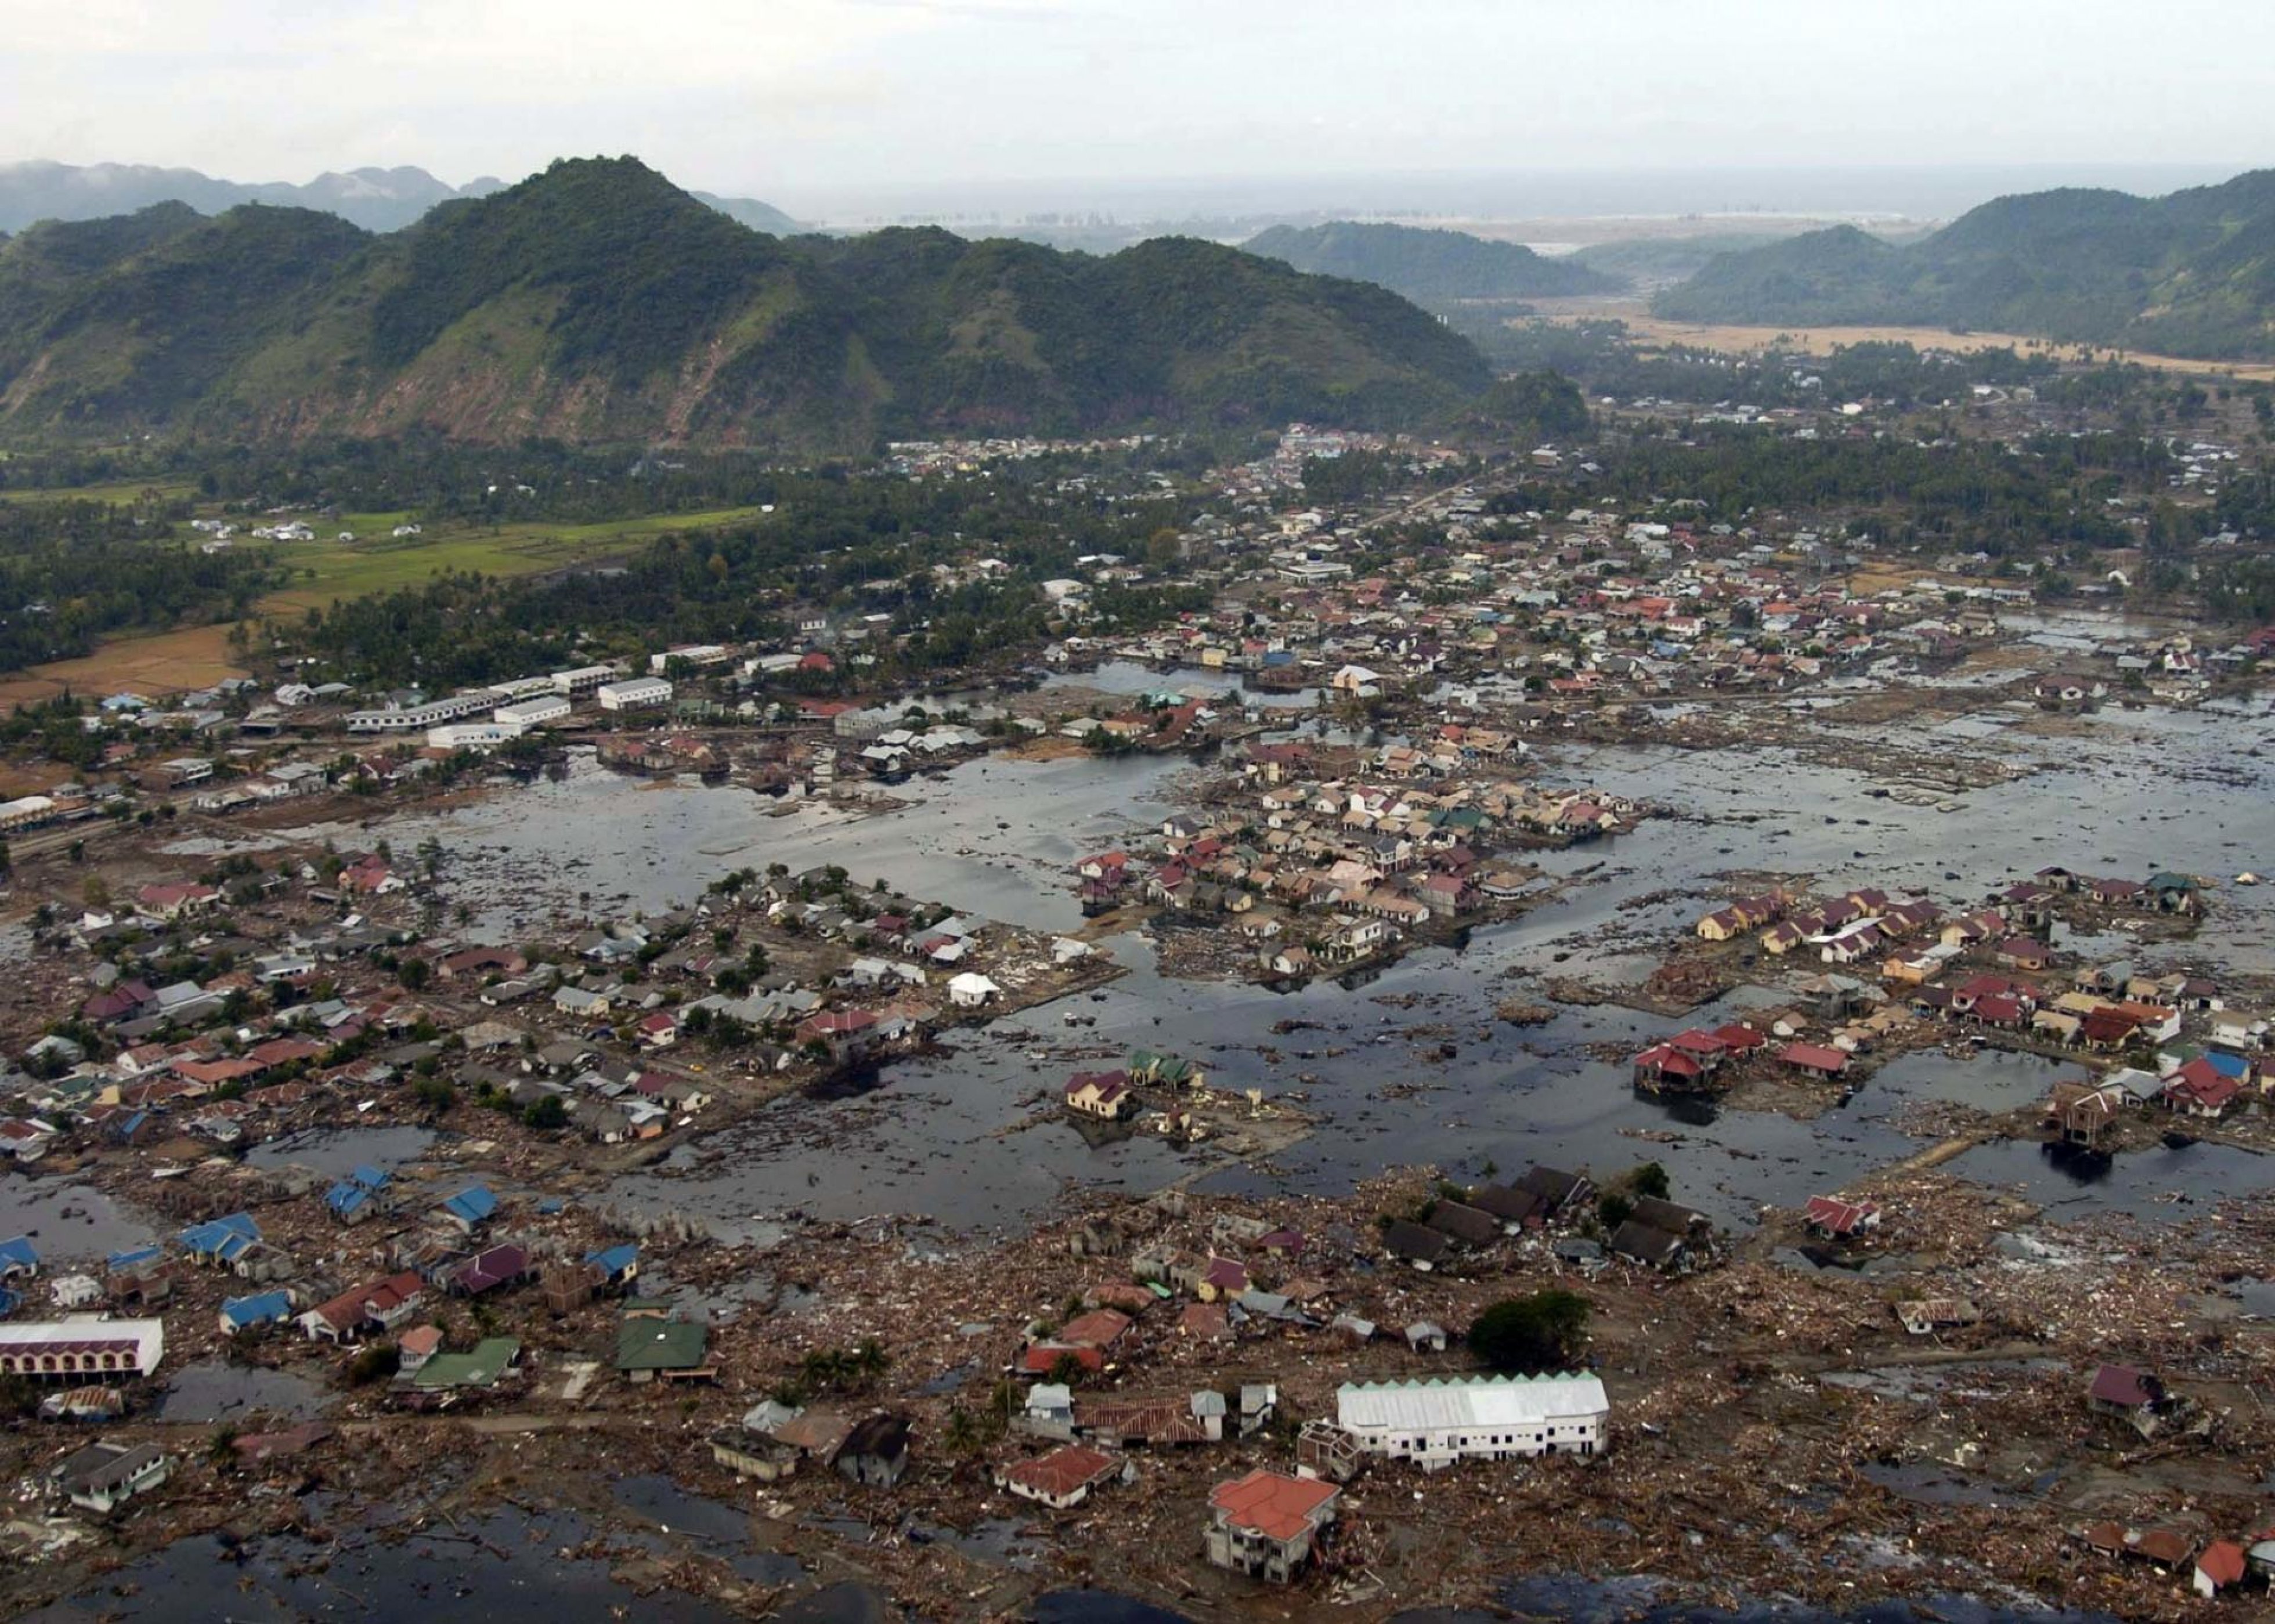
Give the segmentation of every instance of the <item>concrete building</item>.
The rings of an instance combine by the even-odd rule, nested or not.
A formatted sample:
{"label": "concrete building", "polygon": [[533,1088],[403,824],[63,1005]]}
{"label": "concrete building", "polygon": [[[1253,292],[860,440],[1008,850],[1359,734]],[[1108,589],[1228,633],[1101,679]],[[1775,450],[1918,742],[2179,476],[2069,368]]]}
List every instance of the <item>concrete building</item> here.
{"label": "concrete building", "polygon": [[1216,1485],[1210,1496],[1211,1522],[1205,1530],[1206,1552],[1212,1564],[1278,1583],[1289,1582],[1311,1558],[1318,1533],[1334,1519],[1341,1490],[1332,1483],[1257,1469],[1241,1478]]}
{"label": "concrete building", "polygon": [[344,721],[347,730],[352,733],[399,733],[418,732],[490,711],[496,707],[496,695],[486,688],[412,706],[351,712]]}
{"label": "concrete building", "polygon": [[513,730],[495,721],[471,723],[453,723],[429,729],[427,733],[427,743],[430,748],[448,750],[480,750],[493,748],[517,736]]}
{"label": "concrete building", "polygon": [[519,736],[533,729],[563,720],[571,714],[571,701],[565,697],[553,695],[529,699],[498,706],[494,714],[495,724],[507,730],[510,736]]}
{"label": "concrete building", "polygon": [[554,672],[549,680],[556,692],[572,699],[586,697],[596,692],[599,688],[615,679],[619,674],[615,668],[606,665],[595,665]]}
{"label": "concrete building", "polygon": [[57,804],[52,798],[42,795],[32,795],[0,803],[0,833],[7,833],[36,826],[57,816]]}
{"label": "concrete building", "polygon": [[666,679],[646,677],[601,684],[595,692],[602,709],[616,712],[662,706],[670,703],[674,691],[673,684]]}
{"label": "concrete building", "polygon": [[156,1370],[164,1350],[164,1325],[161,1319],[117,1319],[89,1314],[56,1321],[0,1324],[0,1373],[48,1382],[114,1381],[131,1377],[147,1377]]}
{"label": "concrete building", "polygon": [[1479,1377],[1454,1379],[1343,1385],[1338,1391],[1338,1424],[1370,1453],[1418,1462],[1431,1470],[1466,1458],[1508,1459],[1553,1454],[1596,1454],[1604,1446],[1609,1405],[1600,1379],[1583,1372],[1530,1377]]}

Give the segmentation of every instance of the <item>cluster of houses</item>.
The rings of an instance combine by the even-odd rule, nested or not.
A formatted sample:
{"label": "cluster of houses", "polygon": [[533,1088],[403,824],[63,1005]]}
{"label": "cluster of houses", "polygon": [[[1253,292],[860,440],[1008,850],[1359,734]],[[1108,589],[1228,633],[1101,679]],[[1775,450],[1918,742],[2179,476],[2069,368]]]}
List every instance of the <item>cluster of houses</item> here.
{"label": "cluster of houses", "polygon": [[1460,920],[1523,895],[1531,874],[1493,855],[1520,842],[1547,845],[1591,839],[1630,827],[1641,814],[1634,804],[1594,791],[1554,789],[1496,776],[1469,779],[1436,787],[1324,776],[1311,747],[1292,744],[1249,747],[1228,807],[1165,820],[1145,858],[1120,850],[1095,853],[1077,863],[1075,875],[1085,911],[1096,915],[1129,903],[1144,903],[1219,923],[1254,944],[1266,974],[1291,978],[1370,958],[1432,924]]}
{"label": "cluster of houses", "polygon": [[[2218,983],[2185,973],[2143,974],[2128,959],[2079,964],[2066,977],[2049,981],[2068,953],[2052,943],[2064,906],[2094,910],[2086,923],[2097,931],[2134,913],[2194,919],[2203,909],[2203,888],[2195,876],[2163,871],[2144,880],[2091,877],[2053,866],[2004,890],[1980,910],[1950,916],[1931,900],[1896,901],[1870,887],[1806,905],[1777,892],[1740,897],[1697,921],[1697,936],[1719,944],[1750,936],[1762,952],[1777,956],[1812,955],[1826,965],[1847,966],[1878,959],[1878,987],[1829,971],[1805,980],[1801,990],[1815,1012],[1838,1023],[1874,1004],[1882,1008],[1839,1029],[1827,1045],[1788,1044],[1778,1057],[1802,1070],[1837,1076],[1853,1055],[1901,1017],[1954,1023],[2040,1045],[2079,1047],[2112,1055],[2134,1050],[2165,1054],[2192,1016],[2206,1028],[2203,1052],[2173,1054],[2158,1084],[2182,1084],[2165,1103],[2196,1114],[2214,1114],[2259,1075],[2265,1023],[2226,1015]],[[1742,1024],[1681,1032],[1636,1056],[1637,1078],[1669,1089],[1712,1087],[1725,1063],[1760,1049],[1763,1035]]]}
{"label": "cluster of houses", "polygon": [[[2172,1522],[2137,1523],[2105,1520],[2072,1530],[2076,1542],[2096,1555],[2120,1562],[2141,1562],[2163,1574],[2185,1577],[2196,1596],[2209,1600],[2249,1582],[2264,1586],[2275,1581],[2275,1522],[2244,1536],[2205,1537],[2199,1528]],[[2084,1389],[2087,1411],[2122,1424],[2141,1439],[2153,1440],[2201,1414],[2201,1407],[2173,1391],[2155,1372],[2127,1364],[2104,1363],[2097,1367]]]}

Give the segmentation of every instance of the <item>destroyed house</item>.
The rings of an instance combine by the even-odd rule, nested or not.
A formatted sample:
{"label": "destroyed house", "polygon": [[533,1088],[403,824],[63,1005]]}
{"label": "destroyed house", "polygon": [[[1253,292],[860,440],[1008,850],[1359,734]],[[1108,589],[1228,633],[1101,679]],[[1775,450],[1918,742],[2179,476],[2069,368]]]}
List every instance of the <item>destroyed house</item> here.
{"label": "destroyed house", "polygon": [[877,1414],[858,1421],[846,1438],[833,1463],[839,1474],[851,1482],[873,1486],[890,1486],[898,1482],[906,1470],[910,1454],[911,1425],[905,1418],[889,1414]]}
{"label": "destroyed house", "polygon": [[1382,1244],[1387,1254],[1425,1270],[1444,1260],[1452,1245],[1444,1233],[1403,1219],[1392,1220],[1382,1231]]}
{"label": "destroyed house", "polygon": [[1594,1198],[1595,1187],[1586,1175],[1535,1165],[1518,1182],[1518,1187],[1534,1195],[1541,1202],[1543,1216],[1553,1220],[1585,1206]]}
{"label": "destroyed house", "polygon": [[1680,1267],[1686,1258],[1687,1244],[1683,1238],[1631,1217],[1619,1226],[1608,1244],[1613,1254],[1651,1268],[1671,1270]]}
{"label": "destroyed house", "polygon": [[1470,1205],[1490,1214],[1505,1226],[1518,1226],[1538,1220],[1545,1208],[1540,1197],[1531,1191],[1515,1187],[1487,1183],[1477,1187],[1470,1192]]}
{"label": "destroyed house", "polygon": [[534,1273],[529,1258],[523,1246],[504,1244],[487,1249],[452,1270],[447,1280],[451,1294],[473,1298],[524,1282]]}
{"label": "destroyed house", "polygon": [[1828,1239],[1848,1238],[1878,1227],[1880,1218],[1879,1209],[1871,1203],[1851,1202],[1833,1197],[1818,1196],[1809,1198],[1804,1210],[1804,1218],[1809,1227]]}
{"label": "destroyed house", "polygon": [[1501,1237],[1501,1224],[1491,1214],[1474,1206],[1448,1199],[1440,1199],[1433,1205],[1427,1220],[1427,1226],[1464,1246],[1480,1247],[1493,1244]]}

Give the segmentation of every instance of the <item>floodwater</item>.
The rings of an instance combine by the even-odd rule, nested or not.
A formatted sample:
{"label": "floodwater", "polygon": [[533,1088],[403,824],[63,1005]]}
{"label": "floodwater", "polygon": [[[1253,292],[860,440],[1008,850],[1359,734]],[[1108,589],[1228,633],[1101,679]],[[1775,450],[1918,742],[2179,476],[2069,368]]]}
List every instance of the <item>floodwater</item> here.
{"label": "floodwater", "polygon": [[646,1475],[614,1480],[610,1485],[612,1496],[625,1509],[656,1522],[665,1534],[683,1540],[726,1562],[742,1578],[770,1586],[790,1585],[805,1577],[805,1569],[795,1558],[755,1547],[751,1513],[692,1492],[663,1476]]}
{"label": "floodwater", "polygon": [[0,1173],[0,1238],[28,1235],[46,1270],[52,1273],[57,1264],[99,1263],[110,1254],[152,1243],[159,1237],[152,1224],[98,1190],[60,1177],[11,1169]]}
{"label": "floodwater", "polygon": [[[2066,1611],[2018,1610],[1959,1595],[1936,1595],[1919,1608],[1899,1598],[1860,1602],[1854,1610],[1840,1613],[1787,1601],[1742,1599],[1734,1609],[1665,1600],[1669,1586],[1652,1576],[1636,1575],[1599,1580],[1569,1574],[1537,1575],[1511,1582],[1498,1598],[1508,1613],[1523,1620],[1560,1620],[1568,1624],[2117,1624],[2111,1615]],[[1479,1624],[1495,1615],[1472,1611],[1395,1614],[1392,1624]]]}
{"label": "floodwater", "polygon": [[336,1396],[320,1383],[290,1371],[233,1365],[214,1358],[169,1371],[155,1414],[161,1421],[205,1424],[240,1422],[256,1414],[278,1425],[317,1417],[333,1402]]}
{"label": "floodwater", "polygon": [[784,863],[792,872],[836,863],[861,881],[881,877],[967,913],[1039,929],[1069,931],[1083,922],[1066,876],[1085,852],[1128,835],[1132,820],[1156,823],[1177,808],[1159,797],[1165,782],[1188,764],[1156,756],[1022,761],[992,758],[964,765],[941,779],[916,776],[890,792],[914,804],[896,813],[860,817],[823,803],[797,803],[787,816],[767,815],[784,804],[736,785],[707,786],[692,779],[637,780],[616,774],[578,755],[563,778],[514,787],[462,810],[392,820],[384,831],[395,850],[411,850],[430,835],[447,849],[442,892],[477,912],[470,937],[509,940],[523,925],[593,912],[655,912],[695,901],[713,880],[736,869]]}
{"label": "floodwater", "polygon": [[1978,1146],[1944,1166],[1949,1174],[1984,1186],[2014,1188],[2056,1220],[2094,1211],[2116,1210],[2138,1217],[2180,1216],[2209,1205],[2232,1192],[2275,1186],[2275,1159],[2234,1146],[2200,1143],[2176,1149],[2163,1144],[2114,1159],[2079,1154],[2060,1146],[2022,1141],[1999,1141]]}
{"label": "floodwater", "polygon": [[[1822,967],[1763,962],[1765,982],[1676,1022],[1614,1007],[1565,1008],[1546,1026],[1517,1031],[1493,1016],[1504,999],[1538,1000],[1542,976],[1638,980],[1697,916],[1731,894],[1730,873],[1771,870],[1970,905],[2045,865],[2141,875],[2168,867],[2219,878],[2275,866],[2275,781],[2264,714],[2101,713],[2082,738],[2029,732],[2027,706],[1979,712],[1983,739],[1939,737],[1939,721],[1879,730],[1933,753],[1995,755],[2027,775],[1966,793],[1949,815],[1891,800],[1866,766],[1818,766],[1786,749],[1544,744],[1535,769],[1551,782],[1595,785],[1667,810],[1629,835],[1537,857],[1568,889],[1521,920],[1477,930],[1462,947],[1423,948],[1361,986],[1324,982],[1294,992],[1160,978],[1148,939],[1129,935],[1104,943],[1130,973],[1077,1008],[1095,1027],[1067,1029],[1056,1006],[948,1033],[944,1054],[893,1063],[874,1089],[836,1099],[790,1098],[614,1189],[618,1200],[698,1212],[729,1227],[783,1212],[845,1220],[888,1212],[926,1214],[958,1229],[1020,1225],[1053,1208],[1069,1188],[1116,1185],[1141,1193],[1198,1174],[1203,1189],[1339,1195],[1389,1164],[1434,1162],[1459,1177],[1515,1173],[1537,1161],[1613,1170],[1649,1158],[1667,1167],[1678,1197],[1732,1225],[1833,1188],[1922,1148],[1893,1125],[1908,1102],[1950,1102],[2003,1112],[2040,1096],[2061,1066],[2027,1056],[1917,1054],[1893,1063],[1814,1122],[1637,1098],[1622,1065],[1593,1059],[1591,1045],[1625,1054],[1674,1030],[1776,998],[1775,983]],[[857,820],[817,805],[776,819],[747,790],[622,779],[580,760],[563,782],[537,783],[438,820],[398,820],[389,838],[405,850],[432,831],[451,853],[446,887],[502,930],[520,910],[574,909],[579,888],[613,907],[654,909],[692,900],[716,874],[738,866],[837,865],[971,913],[1055,931],[1077,925],[1069,866],[1085,850],[1123,843],[1178,808],[1174,759],[985,760],[905,785],[907,811]],[[1317,1130],[1259,1171],[1141,1137],[1092,1147],[1048,1102],[1070,1069],[1114,1061],[1135,1046],[1180,1052],[1207,1066],[1218,1084],[1299,1096]],[[2035,1144],[1992,1144],[1951,1165],[1961,1175],[2022,1190],[2060,1213],[2119,1209],[2153,1218],[2185,1211],[2158,1197],[2179,1186],[2202,1202],[2275,1185],[2275,1160],[2208,1147],[2125,1157],[2099,1178],[2044,1163]],[[2275,888],[2220,885],[2199,944],[2141,951],[2141,962],[2274,971]]]}
{"label": "floodwater", "polygon": [[1054,675],[1039,684],[1043,692],[1077,689],[1127,696],[1175,695],[1190,699],[1206,695],[1229,699],[1238,706],[1258,709],[1304,710],[1315,707],[1320,694],[1316,687],[1283,691],[1248,688],[1240,674],[1182,666],[1161,671],[1133,661],[1106,661],[1094,669]]}
{"label": "floodwater", "polygon": [[302,1620],[481,1620],[486,1624],[559,1624],[559,1620],[637,1615],[646,1624],[727,1624],[735,1613],[666,1588],[641,1597],[613,1582],[605,1561],[563,1555],[593,1531],[582,1519],[563,1512],[528,1513],[509,1507],[478,1519],[461,1517],[462,1536],[438,1528],[391,1543],[364,1529],[344,1530],[336,1546],[276,1537],[249,1541],[240,1563],[213,1540],[191,1538],[116,1569],[87,1590],[20,1617],[35,1624],[89,1624],[97,1620],[231,1620],[241,1624],[282,1624]]}
{"label": "floodwater", "polygon": [[432,1129],[404,1124],[311,1129],[268,1141],[252,1148],[244,1159],[255,1167],[299,1167],[327,1178],[342,1178],[359,1164],[389,1171],[423,1159],[438,1137]]}

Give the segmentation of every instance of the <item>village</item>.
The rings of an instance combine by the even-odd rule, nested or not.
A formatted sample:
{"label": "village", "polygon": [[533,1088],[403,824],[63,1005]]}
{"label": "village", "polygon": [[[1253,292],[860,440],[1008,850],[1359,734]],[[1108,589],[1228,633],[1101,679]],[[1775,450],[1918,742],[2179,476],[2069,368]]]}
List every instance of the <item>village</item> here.
{"label": "village", "polygon": [[[2264,853],[2108,862],[2081,843],[2044,863],[1904,885],[1856,852],[1848,867],[1675,865],[1669,850],[1735,839],[1717,799],[1620,751],[1852,773],[1924,850],[2035,771],[2022,750],[1932,729],[1986,714],[2032,747],[2067,750],[2108,724],[2196,738],[2252,702],[2275,635],[2115,613],[2122,585],[2088,578],[2059,612],[2006,560],[1882,555],[1868,530],[1806,515],[1695,524],[1663,503],[1538,511],[1440,447],[1293,427],[1147,556],[1085,553],[1038,584],[1049,637],[987,665],[881,681],[906,624],[845,601],[799,604],[768,639],[586,648],[584,662],[449,692],[379,685],[292,651],[206,691],[65,699],[22,737],[0,815],[22,941],[1,1015],[0,1391],[7,1397],[12,1605],[178,1560],[333,1561],[332,1492],[399,1509],[423,1539],[502,1505],[573,1508],[618,1581],[760,1616],[841,1584],[941,1617],[1005,1617],[1061,1591],[1205,1613],[1275,1605],[1361,1619],[1501,1597],[1511,1574],[1648,1575],[1685,1597],[1982,1594],[2139,1619],[2260,1605],[2275,1545],[2257,1492],[2265,1227],[2250,1198],[2209,1187],[2159,1212],[2069,1212],[1960,1176],[1968,1152],[2012,1144],[2116,1184],[2156,1154],[2267,1150],[2268,972],[2230,943]],[[511,888],[446,836],[389,843],[397,820],[514,804],[605,775],[616,797],[729,797],[754,861],[658,906]],[[1694,1121],[1837,1122],[1907,1057],[1996,1054],[2055,1068],[2029,1103],[1908,1105],[1901,1151],[1761,1201],[1681,1140]],[[1667,1109],[1588,1158],[1363,1151],[1357,1179],[1319,1171],[1374,1110],[1457,1137],[1476,1120],[1455,1062],[1531,1068],[1545,1051],[1591,1088]],[[1078,1166],[1015,1222],[946,1222],[916,1212],[849,1122],[783,1112],[835,1105],[901,1113],[929,1155]],[[888,862],[811,860],[834,839],[934,827],[972,877],[1034,894],[1006,918]],[[671,1541],[610,1497],[631,1477],[729,1510],[737,1554]],[[1069,449],[1009,441],[896,445],[895,478],[964,480]],[[752,1154],[786,1162],[808,1189],[720,1216],[694,1201],[704,1175]],[[1314,502],[1303,471],[1357,455],[1402,463],[1408,482],[1382,502]],[[1150,812],[1051,822],[1052,789],[1137,765]],[[1172,570],[1210,602],[1135,631],[1096,606]],[[1037,784],[1032,827],[958,821],[984,772]],[[1009,590],[1020,568],[979,545],[926,571],[934,588]],[[926,1138],[942,1073],[985,1099],[969,1138]],[[1561,931],[1553,948],[1485,978],[1464,956]],[[1191,1012],[1269,1003],[1251,1044]],[[1588,935],[1634,950],[1638,979],[1592,966]],[[177,1394],[213,1383],[246,1397],[193,1416]],[[1454,988],[1493,1016],[1483,1031],[1433,1009]],[[1584,459],[1543,445],[1525,468],[1563,475]],[[1601,888],[1605,922],[1564,931]]]}
{"label": "village", "polygon": [[1192,923],[1238,940],[1260,978],[1286,983],[1350,972],[1394,958],[1402,944],[1514,914],[1538,897],[1537,872],[1498,853],[1523,847],[1563,849],[1631,828],[1644,813],[1634,804],[1591,790],[1557,790],[1507,776],[1495,764],[1514,759],[1523,746],[1493,729],[1448,727],[1428,751],[1390,744],[1372,752],[1295,743],[1236,745],[1239,778],[1225,774],[1204,788],[1205,812],[1174,816],[1149,836],[1144,862],[1118,849],[1085,857],[1074,871],[1085,914],[1108,915],[1134,905],[1154,908],[1153,922]]}

